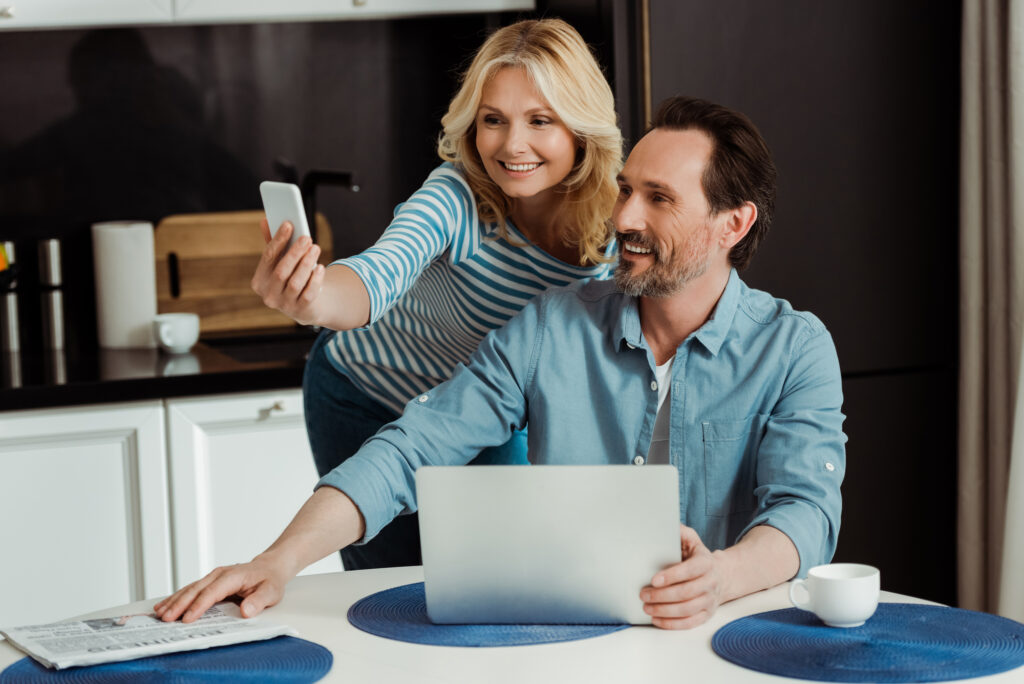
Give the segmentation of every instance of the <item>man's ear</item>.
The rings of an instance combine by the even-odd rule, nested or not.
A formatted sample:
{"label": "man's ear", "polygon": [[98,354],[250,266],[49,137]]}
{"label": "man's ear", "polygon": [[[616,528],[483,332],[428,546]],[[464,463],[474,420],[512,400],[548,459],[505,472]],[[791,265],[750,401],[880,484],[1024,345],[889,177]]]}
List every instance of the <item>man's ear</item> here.
{"label": "man's ear", "polygon": [[753,203],[748,201],[736,208],[722,212],[724,220],[720,234],[719,245],[726,250],[730,249],[743,239],[747,234],[757,218],[757,208]]}

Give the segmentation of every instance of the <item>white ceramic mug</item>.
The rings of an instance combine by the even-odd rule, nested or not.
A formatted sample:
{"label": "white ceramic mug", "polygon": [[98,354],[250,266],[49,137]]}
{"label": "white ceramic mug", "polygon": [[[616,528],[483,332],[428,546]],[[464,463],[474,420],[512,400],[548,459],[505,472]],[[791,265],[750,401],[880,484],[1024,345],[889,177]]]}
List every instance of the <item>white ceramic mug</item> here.
{"label": "white ceramic mug", "polygon": [[[838,563],[812,567],[808,572],[807,578],[795,580],[790,584],[789,595],[791,603],[797,608],[813,612],[827,625],[835,627],[858,627],[874,614],[877,607],[880,590],[880,571],[872,566],[850,563]],[[806,601],[798,601],[796,595],[799,589],[808,595]]]}
{"label": "white ceramic mug", "polygon": [[199,336],[199,315],[192,313],[166,313],[157,315],[153,322],[154,335],[163,350],[175,354],[187,353],[197,341]]}

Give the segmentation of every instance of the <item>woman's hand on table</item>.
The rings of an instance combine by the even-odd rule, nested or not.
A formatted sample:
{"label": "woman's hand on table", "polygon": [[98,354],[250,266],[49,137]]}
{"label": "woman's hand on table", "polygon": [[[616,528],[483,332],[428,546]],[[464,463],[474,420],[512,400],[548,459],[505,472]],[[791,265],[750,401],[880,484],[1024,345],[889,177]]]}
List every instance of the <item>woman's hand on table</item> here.
{"label": "woman's hand on table", "polygon": [[154,605],[154,613],[165,622],[180,619],[187,624],[197,619],[216,603],[236,595],[242,597],[240,610],[243,617],[252,617],[280,601],[284,594],[285,585],[295,575],[273,559],[273,555],[262,554],[248,563],[216,568],[203,578],[186,586]]}

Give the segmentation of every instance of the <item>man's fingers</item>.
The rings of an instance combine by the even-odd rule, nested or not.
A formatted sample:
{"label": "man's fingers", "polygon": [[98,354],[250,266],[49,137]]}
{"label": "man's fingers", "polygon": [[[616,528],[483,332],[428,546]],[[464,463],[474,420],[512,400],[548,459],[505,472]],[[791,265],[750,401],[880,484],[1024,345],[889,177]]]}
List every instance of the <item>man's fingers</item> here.
{"label": "man's fingers", "polygon": [[272,238],[270,232],[268,220],[264,217],[261,221],[261,228],[262,232],[265,242],[269,243]]}
{"label": "man's fingers", "polygon": [[687,559],[680,563],[671,566],[655,574],[651,581],[651,586],[656,589],[693,580],[709,572],[713,564],[711,554],[702,554]]}
{"label": "man's fingers", "polygon": [[158,615],[165,621],[172,621],[177,619],[200,591],[215,580],[223,570],[223,568],[217,568],[206,576],[184,587],[160,602],[155,609]]}
{"label": "man's fingers", "polygon": [[698,626],[706,622],[710,618],[710,614],[704,610],[696,614],[683,618],[653,617],[652,621],[655,626],[662,629],[673,629],[675,630],[688,629]]}
{"label": "man's fingers", "polygon": [[268,607],[275,605],[280,601],[281,593],[279,589],[268,582],[264,580],[240,605],[240,610],[243,617],[248,618],[252,617],[258,614]]}
{"label": "man's fingers", "polygon": [[245,586],[245,575],[241,572],[229,572],[223,574],[216,580],[201,590],[186,609],[182,617],[182,622],[190,622],[198,618],[215,604],[236,593]]}
{"label": "man's fingers", "polygon": [[705,547],[698,533],[692,528],[684,525],[680,525],[680,531],[681,547],[683,560],[690,558],[701,549]]}
{"label": "man's fingers", "polygon": [[681,583],[675,583],[660,588],[646,587],[641,591],[641,599],[644,603],[659,604],[685,602],[707,594],[712,587],[710,581],[698,578]]}
{"label": "man's fingers", "polygon": [[170,597],[161,601],[161,606],[156,612],[163,621],[168,622],[181,618],[184,622],[190,622],[201,615],[213,604],[235,593],[244,586],[244,573],[233,572],[234,566],[225,568],[218,568],[203,578],[183,588]]}
{"label": "man's fingers", "polygon": [[713,601],[711,596],[705,593],[679,601],[661,602],[644,602],[644,611],[653,616],[671,618],[686,617],[711,608]]}

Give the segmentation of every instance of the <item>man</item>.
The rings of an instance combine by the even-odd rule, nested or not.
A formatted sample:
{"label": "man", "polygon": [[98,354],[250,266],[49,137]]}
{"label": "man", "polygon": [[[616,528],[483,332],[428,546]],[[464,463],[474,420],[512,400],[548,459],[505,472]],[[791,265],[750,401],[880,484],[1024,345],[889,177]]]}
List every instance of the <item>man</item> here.
{"label": "man", "polygon": [[845,460],[840,372],[832,340],[819,320],[744,284],[735,271],[747,265],[770,223],[776,170],[757,130],[743,115],[698,99],[676,97],[662,104],[650,130],[636,145],[619,176],[620,195],[612,217],[621,251],[615,281],[585,283],[539,296],[504,328],[488,334],[470,361],[447,382],[411,401],[400,419],[380,430],[356,455],[328,474],[282,536],[251,563],[217,570],[155,606],[164,620],[194,619],[216,601],[235,593],[245,596],[241,612],[248,617],[279,601],[287,581],[305,566],[346,545],[371,538],[395,516],[416,510],[412,473],[422,465],[467,463],[484,447],[505,442],[511,431],[529,425],[530,455],[534,464],[671,463],[679,469],[682,562],[657,573],[639,595],[657,627],[687,628],[704,622],[723,602],[778,584],[832,558],[838,533]]}

